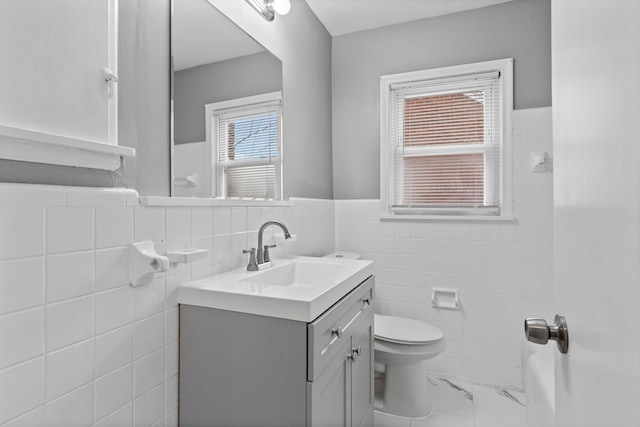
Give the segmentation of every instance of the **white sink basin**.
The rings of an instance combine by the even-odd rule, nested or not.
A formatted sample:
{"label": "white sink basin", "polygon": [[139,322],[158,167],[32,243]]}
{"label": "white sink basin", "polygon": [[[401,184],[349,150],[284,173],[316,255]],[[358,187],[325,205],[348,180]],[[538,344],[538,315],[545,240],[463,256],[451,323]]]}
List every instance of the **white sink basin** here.
{"label": "white sink basin", "polygon": [[326,282],[334,283],[341,280],[343,276],[349,275],[352,266],[332,263],[307,262],[302,260],[298,260],[293,262],[271,268],[257,273],[242,280],[242,282],[267,286],[286,286],[309,287],[317,286],[322,287]]}
{"label": "white sink basin", "polygon": [[273,268],[256,272],[249,272],[244,268],[225,273],[207,277],[180,285],[178,289],[178,303],[275,317],[308,322],[312,321],[367,278],[373,273],[372,261],[331,258],[295,257],[293,258],[273,261]]}

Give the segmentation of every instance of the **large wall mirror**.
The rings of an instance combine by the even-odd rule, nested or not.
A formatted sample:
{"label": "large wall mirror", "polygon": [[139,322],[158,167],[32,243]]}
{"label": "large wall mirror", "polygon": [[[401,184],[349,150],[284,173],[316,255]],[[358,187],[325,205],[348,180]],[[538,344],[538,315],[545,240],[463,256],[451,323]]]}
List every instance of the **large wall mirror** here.
{"label": "large wall mirror", "polygon": [[[172,0],[171,42],[172,46],[172,168],[173,174],[172,195],[182,197],[226,197],[224,192],[229,191],[229,197],[278,199],[277,188],[281,186],[281,149],[282,139],[281,122],[282,62],[253,39],[206,0]],[[222,123],[226,126],[223,132],[213,126]],[[213,119],[213,113],[219,114],[222,119]],[[243,108],[246,113],[238,113]]]}

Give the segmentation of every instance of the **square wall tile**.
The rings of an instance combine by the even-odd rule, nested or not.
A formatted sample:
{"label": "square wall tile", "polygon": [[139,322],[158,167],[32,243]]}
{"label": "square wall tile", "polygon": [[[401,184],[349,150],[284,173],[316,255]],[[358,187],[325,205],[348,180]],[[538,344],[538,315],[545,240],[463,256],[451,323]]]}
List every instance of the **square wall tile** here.
{"label": "square wall tile", "polygon": [[137,359],[140,357],[164,347],[165,339],[165,315],[164,312],[157,315],[142,320],[135,323],[134,330],[134,358]]}
{"label": "square wall tile", "polygon": [[47,427],[45,424],[45,413],[44,406],[40,406],[35,409],[28,412],[18,417],[3,425],[3,427]]}
{"label": "square wall tile", "polygon": [[88,385],[73,391],[57,399],[47,403],[45,406],[45,418],[48,425],[54,426],[77,427],[84,427],[92,424],[94,416],[93,410],[94,404],[94,388],[92,383]]}
{"label": "square wall tile", "polygon": [[94,425],[97,427],[129,427],[133,426],[133,403],[129,403],[101,420],[100,420]]}
{"label": "square wall tile", "polygon": [[95,218],[96,248],[105,248],[121,246],[127,246],[133,242],[133,208],[123,207],[117,207],[113,208],[95,208]]}
{"label": "square wall tile", "polygon": [[231,233],[245,233],[247,230],[247,208],[243,207],[231,207]]}
{"label": "square wall tile", "polygon": [[178,340],[179,336],[179,309],[176,307],[166,311],[165,321],[166,321],[165,331],[166,335],[165,342],[168,344]]}
{"label": "square wall tile", "polygon": [[45,231],[44,227],[45,219],[45,210],[42,208],[12,208],[5,207],[0,209],[0,240],[0,261],[5,260],[39,256],[44,254],[44,243]]}
{"label": "square wall tile", "polygon": [[134,362],[134,395],[136,398],[144,394],[155,387],[163,383],[165,378],[164,374],[165,370],[165,352],[163,348],[139,359]]}
{"label": "square wall tile", "polygon": [[129,246],[100,250],[95,250],[95,290],[96,292],[121,286],[128,285],[130,281],[129,276]]}
{"label": "square wall tile", "polygon": [[179,376],[175,376],[166,380],[165,387],[165,412],[168,413],[178,407],[179,383]]}
{"label": "square wall tile", "polygon": [[0,343],[2,343],[2,351],[0,351],[0,370],[12,365],[39,356],[43,354],[44,334],[44,309],[41,307],[18,312],[11,314],[0,316]]}
{"label": "square wall tile", "polygon": [[123,326],[133,321],[133,301],[134,289],[128,286],[119,288],[99,293],[95,295],[95,333],[100,334]]}
{"label": "square wall tile", "polygon": [[33,258],[10,261],[0,262],[0,315],[3,314],[40,305],[44,303],[44,257]]}
{"label": "square wall tile", "polygon": [[93,268],[94,262],[94,252],[79,252],[69,254],[48,256],[46,260],[46,286],[47,294],[46,299],[48,303],[60,301],[66,299],[85,295],[93,292],[93,288],[94,272]]}
{"label": "square wall tile", "polygon": [[38,358],[0,371],[0,424],[34,408],[43,403],[44,377],[44,367],[43,358]]}
{"label": "square wall tile", "polygon": [[209,236],[213,235],[213,226],[212,207],[195,207],[191,209],[191,237],[194,238],[205,236]]}
{"label": "square wall tile", "polygon": [[213,219],[213,235],[226,235],[231,233],[231,208],[227,207],[214,207],[212,211]]}
{"label": "square wall tile", "polygon": [[151,426],[162,419],[164,416],[164,386],[159,386],[143,396],[142,396],[135,400],[134,405],[134,422],[136,426]]}
{"label": "square wall tile", "polygon": [[132,400],[132,383],[131,379],[133,374],[131,364],[124,367],[113,372],[96,380],[96,418],[99,419],[104,417],[110,413],[123,406],[128,402]]}
{"label": "square wall tile", "polygon": [[164,240],[164,234],[165,228],[164,215],[165,211],[164,208],[154,207],[139,207],[134,210],[134,241],[139,241],[150,240],[154,242],[159,242]]}
{"label": "square wall tile", "polygon": [[170,378],[179,374],[179,341],[174,341],[173,343],[169,344],[165,347],[165,378]]}
{"label": "square wall tile", "polygon": [[93,337],[94,329],[94,295],[79,298],[46,306],[46,351],[50,352],[61,348]]}
{"label": "square wall tile", "polygon": [[174,242],[188,242],[191,235],[191,224],[190,209],[185,207],[171,207],[166,209],[166,239],[167,243]]}
{"label": "square wall tile", "polygon": [[94,214],[92,208],[47,208],[46,213],[46,239],[47,253],[52,254],[90,250],[94,248]]}
{"label": "square wall tile", "polygon": [[134,296],[134,316],[135,320],[140,320],[152,315],[157,314],[164,311],[164,304],[165,288],[164,284],[165,278],[162,276],[153,280],[150,284],[142,286],[136,288],[132,288]]}
{"label": "square wall tile", "polygon": [[45,396],[47,400],[51,400],[93,380],[94,358],[94,353],[93,349],[94,345],[93,339],[66,348],[46,355]]}
{"label": "square wall tile", "polygon": [[133,361],[133,325],[127,325],[121,328],[96,336],[95,341],[95,366],[96,376],[100,377]]}

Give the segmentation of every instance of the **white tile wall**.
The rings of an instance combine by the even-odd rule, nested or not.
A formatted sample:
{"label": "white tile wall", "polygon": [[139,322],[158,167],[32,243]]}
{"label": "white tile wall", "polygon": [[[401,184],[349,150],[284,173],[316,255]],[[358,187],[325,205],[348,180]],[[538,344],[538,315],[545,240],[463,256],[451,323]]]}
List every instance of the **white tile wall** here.
{"label": "white tile wall", "polygon": [[[280,219],[298,236],[298,241],[282,245],[273,252],[274,257],[290,254],[321,255],[334,250],[334,201],[294,199],[289,207],[140,207],[136,191],[120,189],[94,189],[0,183],[0,289],[0,426],[178,426],[178,314],[176,290],[179,283],[244,265],[248,260],[241,250],[257,244],[257,229],[265,220]],[[158,251],[199,247],[211,250],[207,259],[171,270],[157,277],[152,284],[134,289],[128,285],[128,247],[132,242],[151,238]],[[272,226],[266,233],[266,243],[273,234]]]}
{"label": "white tile wall", "polygon": [[[444,331],[448,347],[443,354],[426,364],[431,374],[454,377],[475,382],[522,387],[523,318],[530,316],[552,318],[552,280],[552,208],[553,204],[552,173],[531,173],[531,154],[545,151],[552,157],[551,108],[515,111],[514,116],[514,194],[516,223],[413,222],[379,222],[379,200],[347,200],[335,202],[336,220],[336,250],[361,252],[365,258],[375,260],[377,302],[376,309],[383,314],[402,315],[431,322]],[[462,306],[460,311],[438,310],[431,307],[431,289],[435,287],[459,288]]]}
{"label": "white tile wall", "polygon": [[[516,112],[514,136],[516,223],[501,224],[453,223],[381,223],[378,219],[378,200],[339,201],[295,199],[286,207],[138,207],[136,191],[119,189],[94,189],[0,183],[0,363],[0,426],[41,425],[55,421],[60,425],[139,426],[148,425],[177,426],[178,384],[178,316],[176,289],[179,283],[246,265],[247,259],[241,249],[257,246],[257,229],[265,220],[281,219],[298,239],[275,248],[271,255],[323,255],[336,249],[359,252],[376,261],[378,311],[424,319],[440,326],[447,336],[448,350],[428,364],[430,372],[486,383],[521,386],[522,317],[532,315],[550,318],[552,296],[552,175],[530,173],[530,151],[552,153],[549,108]],[[158,276],[152,284],[134,289],[128,285],[128,244],[144,239],[151,239],[162,254],[166,249],[207,248],[211,254],[205,259]],[[454,287],[461,290],[462,311],[438,311],[429,306],[432,286]],[[279,230],[271,226],[264,235],[267,244]]]}

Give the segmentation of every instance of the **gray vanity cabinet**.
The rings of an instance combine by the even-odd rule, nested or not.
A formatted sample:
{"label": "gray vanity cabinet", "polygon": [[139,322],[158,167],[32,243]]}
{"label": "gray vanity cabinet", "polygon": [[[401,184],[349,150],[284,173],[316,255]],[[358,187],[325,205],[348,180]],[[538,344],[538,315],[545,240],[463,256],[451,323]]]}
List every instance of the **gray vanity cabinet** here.
{"label": "gray vanity cabinet", "polygon": [[373,276],[371,276],[311,323],[188,305],[180,305],[180,423],[181,427],[200,426],[255,426],[302,427],[373,426]]}

